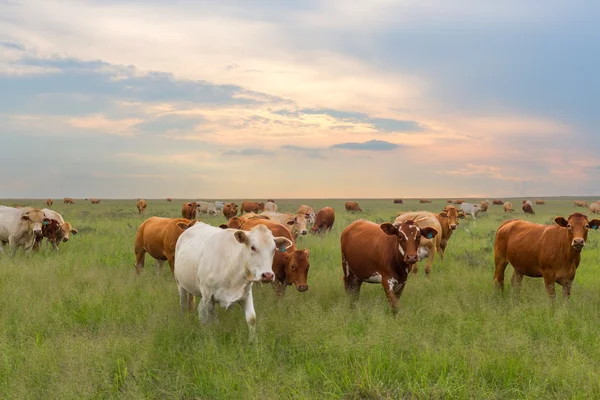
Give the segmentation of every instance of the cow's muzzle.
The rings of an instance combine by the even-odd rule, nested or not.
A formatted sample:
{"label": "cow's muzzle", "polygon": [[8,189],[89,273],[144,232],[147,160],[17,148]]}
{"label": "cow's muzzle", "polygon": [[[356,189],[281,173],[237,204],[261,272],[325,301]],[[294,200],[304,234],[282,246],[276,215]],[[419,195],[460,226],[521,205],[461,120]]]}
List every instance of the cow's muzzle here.
{"label": "cow's muzzle", "polygon": [[66,242],[70,239],[66,237],[62,239],[62,242]]}
{"label": "cow's muzzle", "polygon": [[39,230],[34,230],[33,232],[35,236],[40,237],[42,236],[42,231],[41,229]]}
{"label": "cow's muzzle", "polygon": [[585,245],[585,240],[581,238],[577,238],[579,239],[573,239],[572,243],[572,247],[577,250],[581,250]]}
{"label": "cow's muzzle", "polygon": [[308,289],[308,285],[298,285],[297,288],[298,291],[301,292],[306,292]]}
{"label": "cow's muzzle", "polygon": [[305,235],[309,232],[306,230],[302,230],[301,233],[301,235]]}
{"label": "cow's muzzle", "polygon": [[450,227],[451,230],[455,230],[457,227],[457,225],[455,224],[451,224]]}
{"label": "cow's muzzle", "polygon": [[416,254],[414,255],[406,255],[405,260],[407,263],[411,264],[415,264],[418,260],[418,255]]}
{"label": "cow's muzzle", "polygon": [[272,282],[274,278],[274,274],[271,272],[264,272],[266,273],[262,273],[261,276],[260,281],[263,282]]}

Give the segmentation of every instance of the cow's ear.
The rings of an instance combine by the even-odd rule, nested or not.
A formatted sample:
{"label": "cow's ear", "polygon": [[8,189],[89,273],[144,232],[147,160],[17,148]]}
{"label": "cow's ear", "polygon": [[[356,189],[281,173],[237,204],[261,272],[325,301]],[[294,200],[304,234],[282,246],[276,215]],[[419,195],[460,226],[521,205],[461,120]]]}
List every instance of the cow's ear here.
{"label": "cow's ear", "polygon": [[74,235],[78,234],[78,231],[76,229],[72,228],[70,231],[70,233],[74,234]]}
{"label": "cow's ear", "polygon": [[244,231],[237,230],[234,234],[235,239],[240,243],[243,244],[247,244],[248,242],[248,238]]}
{"label": "cow's ear", "polygon": [[600,220],[596,219],[594,219],[590,221],[589,222],[590,229],[592,229],[596,230],[596,229],[600,228]]}
{"label": "cow's ear", "polygon": [[306,254],[307,258],[310,254],[310,252],[308,248],[306,248],[301,251]]}
{"label": "cow's ear", "polygon": [[287,222],[286,224],[292,226],[290,225],[294,225],[296,222],[296,218],[294,218],[294,219]]}
{"label": "cow's ear", "polygon": [[222,229],[228,229],[228,225],[224,224],[222,224],[218,226]]}
{"label": "cow's ear", "polygon": [[555,223],[560,226],[565,228],[568,226],[568,222],[564,217],[560,216],[559,216],[554,219],[554,221]]}
{"label": "cow's ear", "polygon": [[176,224],[180,229],[184,230],[189,228],[194,225],[196,221],[191,221],[190,223],[182,222],[180,222]]}
{"label": "cow's ear", "polygon": [[432,239],[438,234],[437,230],[431,227],[426,227],[422,229],[421,230],[421,235],[427,238],[428,239]]}
{"label": "cow's ear", "polygon": [[448,218],[448,214],[447,216],[446,212],[442,211],[443,212],[439,213],[439,217],[440,216],[444,218]]}
{"label": "cow's ear", "polygon": [[25,214],[21,216],[21,220],[24,221],[29,221],[30,219],[28,214]]}
{"label": "cow's ear", "polygon": [[277,249],[282,252],[286,252],[284,251],[289,248],[293,245],[292,241],[284,237],[275,237],[274,240]]}
{"label": "cow's ear", "polygon": [[390,223],[384,223],[380,225],[380,227],[384,233],[385,233],[388,235],[397,235],[398,231],[398,228],[392,224]]}

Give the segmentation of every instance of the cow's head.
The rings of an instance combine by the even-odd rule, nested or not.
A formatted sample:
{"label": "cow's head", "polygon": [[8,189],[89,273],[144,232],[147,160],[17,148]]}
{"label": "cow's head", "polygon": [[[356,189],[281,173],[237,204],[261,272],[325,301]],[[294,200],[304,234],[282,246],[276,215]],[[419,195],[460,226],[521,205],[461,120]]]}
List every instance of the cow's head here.
{"label": "cow's head", "polygon": [[271,231],[265,225],[257,225],[249,231],[236,230],[233,234],[236,240],[244,246],[244,256],[243,256],[245,267],[251,281],[271,282],[274,278],[274,274],[272,270],[273,259],[276,251],[286,252],[284,251],[293,245],[292,241],[284,237],[274,237]]}
{"label": "cow's head", "polygon": [[243,223],[243,221],[238,217],[233,217],[229,219],[227,226],[228,228],[239,229],[242,227]]}
{"label": "cow's head", "polygon": [[29,228],[33,233],[37,237],[42,237],[43,233],[42,229],[44,220],[49,221],[41,210],[37,209],[30,209],[22,213],[21,218],[22,222],[27,224]]}
{"label": "cow's head", "polygon": [[42,229],[42,235],[50,240],[50,242],[55,243],[58,241],[58,237],[60,230],[61,226],[60,222],[54,219],[45,218],[43,222]]}
{"label": "cow's head", "polygon": [[399,252],[403,257],[405,262],[409,264],[415,264],[419,259],[418,252],[421,236],[432,239],[438,234],[437,230],[431,227],[420,229],[416,223],[412,220],[408,220],[395,223],[384,223],[380,225],[381,228],[386,235],[396,236],[398,245]]}
{"label": "cow's head", "polygon": [[445,214],[447,219],[448,217],[449,229],[454,230],[458,227],[459,223],[458,219],[460,218],[464,218],[464,212],[462,213],[462,217],[460,217],[458,210],[453,206],[446,206],[440,215]]}
{"label": "cow's head", "polygon": [[61,226],[59,231],[57,235],[57,240],[60,241],[65,242],[69,241],[70,237],[71,234],[75,235],[79,232],[77,230],[73,228],[71,224],[67,222],[64,222]]}
{"label": "cow's head", "polygon": [[294,218],[294,219],[287,222],[287,224],[290,228],[290,232],[295,232],[300,235],[305,235],[308,233],[307,228],[307,220],[304,214],[297,214]]}
{"label": "cow's head", "polygon": [[294,285],[299,292],[304,292],[308,290],[307,277],[310,266],[309,259],[309,249],[297,249],[290,254],[284,253],[286,260],[286,283],[289,285]]}
{"label": "cow's head", "polygon": [[589,221],[586,215],[579,213],[574,213],[566,219],[561,216],[556,217],[554,220],[556,224],[568,230],[569,239],[572,247],[576,250],[581,250],[585,245],[587,238],[588,230],[591,229],[597,230],[600,226],[600,220],[596,219]]}
{"label": "cow's head", "polygon": [[307,223],[314,224],[316,219],[316,215],[313,210],[313,212],[307,213],[305,213],[305,217],[307,221]]}

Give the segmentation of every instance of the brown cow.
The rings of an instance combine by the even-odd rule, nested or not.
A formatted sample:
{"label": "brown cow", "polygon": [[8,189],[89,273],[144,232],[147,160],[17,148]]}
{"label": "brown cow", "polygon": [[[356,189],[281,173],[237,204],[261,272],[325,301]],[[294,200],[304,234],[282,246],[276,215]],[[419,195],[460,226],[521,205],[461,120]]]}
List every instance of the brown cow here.
{"label": "brown cow", "polygon": [[447,204],[452,204],[453,202],[453,200],[449,199],[447,200]]}
{"label": "brown cow", "polygon": [[455,204],[459,205],[464,203],[465,201],[461,199],[457,199],[459,200],[454,200],[454,204]]}
{"label": "brown cow", "polygon": [[508,202],[505,202],[503,205],[504,212],[505,214],[509,212],[513,212],[514,211],[513,208],[512,203]]}
{"label": "brown cow", "polygon": [[308,249],[296,249],[294,241],[288,229],[281,224],[274,221],[257,218],[252,218],[242,225],[241,229],[248,231],[258,225],[264,225],[277,237],[281,236],[287,238],[292,241],[292,246],[283,252],[276,250],[273,260],[272,269],[275,275],[275,279],[273,282],[273,287],[278,295],[285,294],[287,286],[294,285],[299,292],[304,292],[308,290],[307,277],[310,266]]}
{"label": "brown cow", "polygon": [[258,202],[244,201],[241,208],[242,212],[242,213],[253,212],[257,213],[264,210],[264,208],[265,204],[262,202]]}
{"label": "brown cow", "polygon": [[523,210],[525,214],[535,214],[535,213],[531,205],[532,204],[526,203],[525,202],[522,206],[522,210]]}
{"label": "brown cow", "polygon": [[238,205],[234,203],[226,203],[223,208],[223,215],[228,219],[237,216],[238,212]]}
{"label": "brown cow", "polygon": [[502,205],[505,203],[501,200],[493,200],[492,204],[495,205]]}
{"label": "brown cow", "polygon": [[432,203],[432,201],[427,199],[419,199],[419,203],[423,204],[428,203]]}
{"label": "brown cow", "polygon": [[563,287],[563,298],[569,298],[573,280],[580,262],[581,252],[586,242],[589,229],[597,229],[600,225],[600,220],[596,219],[588,221],[588,217],[580,213],[571,214],[567,219],[559,216],[554,219],[556,225],[541,225],[519,220],[512,220],[504,223],[497,229],[494,247],[495,271],[494,279],[497,288],[503,289],[504,283],[504,273],[508,262],[515,268],[511,283],[515,289],[519,289],[523,276],[534,277],[543,277],[547,292],[551,298],[555,298],[555,282]]}
{"label": "brown cow", "polygon": [[329,207],[324,207],[317,213],[315,221],[311,229],[311,233],[321,233],[331,229],[335,220],[335,213],[333,208]]}
{"label": "brown cow", "polygon": [[54,249],[58,251],[57,241],[58,243],[57,237],[61,230],[61,223],[54,219],[50,219],[48,220],[44,219],[42,227],[42,236],[35,236],[35,242],[32,249],[38,251],[41,247],[42,242],[43,238],[47,238],[48,242],[51,243]]}
{"label": "brown cow", "polygon": [[259,214],[252,213],[248,213],[238,217],[235,216],[229,219],[227,224],[221,224],[220,227],[224,229],[228,228],[239,229],[247,222],[252,219],[259,219],[270,220],[270,218],[266,216]]}
{"label": "brown cow", "polygon": [[309,223],[314,224],[315,222],[316,215],[313,208],[307,205],[301,205],[298,210],[296,214],[304,214],[308,222]]}
{"label": "brown cow", "polygon": [[185,203],[182,205],[182,209],[181,211],[182,217],[191,220],[195,220],[197,215],[197,208],[198,204],[195,202],[187,202],[189,203]]}
{"label": "brown cow", "polygon": [[[440,244],[442,237],[440,233],[442,229],[441,225],[437,217],[433,213],[426,211],[415,211],[413,212],[402,212],[398,214],[394,222],[394,225],[399,225],[405,221],[413,221],[422,230],[426,228],[431,228],[437,231],[438,233],[434,238],[423,237],[421,240],[418,252],[419,260],[420,261],[426,258],[425,273],[427,277],[430,274],[435,256],[441,248]],[[412,267],[411,273],[418,274],[418,265],[416,262]],[[441,250],[440,252],[440,258],[443,258]],[[442,215],[448,217],[445,213]]]}
{"label": "brown cow", "polygon": [[537,205],[545,205],[545,201],[543,200],[536,200],[535,203]]}
{"label": "brown cow", "polygon": [[185,230],[194,225],[198,221],[179,218],[151,217],[143,222],[138,229],[135,241],[134,251],[136,259],[135,270],[138,275],[144,267],[145,255],[147,253],[156,260],[156,273],[159,273],[165,260],[168,261],[172,274],[174,271],[174,262],[176,242],[179,237]]}
{"label": "brown cow", "polygon": [[100,202],[100,200],[95,198],[91,198],[90,201],[91,204],[99,204]]}
{"label": "brown cow", "polygon": [[[449,240],[454,230],[456,230],[459,224],[460,212],[452,205],[447,205],[442,211],[441,213],[434,214],[438,220],[442,228],[440,246],[438,250],[442,259]],[[463,213],[463,219],[464,217],[464,211]]]}
{"label": "brown cow", "polygon": [[305,235],[308,233],[307,226],[307,219],[305,214],[301,214],[283,213],[265,211],[260,214],[280,223],[288,228],[296,240],[299,235]]}
{"label": "brown cow", "polygon": [[401,199],[394,199],[393,202],[395,204],[403,204],[403,200]]}
{"label": "brown cow", "polygon": [[595,214],[600,213],[600,204],[598,203],[592,203],[589,207],[590,211]]}
{"label": "brown cow", "polygon": [[410,268],[418,261],[418,251],[421,235],[432,238],[438,233],[432,228],[426,228],[422,230],[412,221],[405,221],[401,224],[384,223],[380,225],[363,219],[351,223],[343,232],[341,236],[342,267],[344,275],[344,283],[346,292],[353,300],[357,300],[363,282],[374,283],[381,283],[394,314],[398,312],[397,304],[405,285]]}
{"label": "brown cow", "polygon": [[145,210],[147,206],[147,201],[143,199],[138,199],[136,204],[138,211],[139,215],[141,215]]}
{"label": "brown cow", "polygon": [[168,202],[172,202],[172,199],[171,198],[167,198],[166,201]]}
{"label": "brown cow", "polygon": [[582,201],[578,200],[573,202],[576,207],[588,207],[588,203],[586,201]]}
{"label": "brown cow", "polygon": [[480,210],[478,211],[483,212],[487,212],[488,208],[488,204],[484,201],[481,201],[480,204]]}
{"label": "brown cow", "polygon": [[64,198],[64,204],[75,204],[75,201],[71,198]]}
{"label": "brown cow", "polygon": [[357,211],[363,212],[363,211],[360,207],[357,202],[352,201],[348,201],[345,203],[345,207],[346,211],[352,212],[356,212]]}
{"label": "brown cow", "polygon": [[47,206],[50,207],[53,205],[53,199],[49,198],[46,201]]}

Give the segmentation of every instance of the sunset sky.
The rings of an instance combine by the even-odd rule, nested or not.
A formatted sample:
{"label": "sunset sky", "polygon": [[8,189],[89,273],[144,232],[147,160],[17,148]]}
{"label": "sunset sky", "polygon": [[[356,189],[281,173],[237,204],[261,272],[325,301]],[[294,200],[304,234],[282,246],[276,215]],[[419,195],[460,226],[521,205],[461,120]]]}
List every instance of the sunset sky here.
{"label": "sunset sky", "polygon": [[29,197],[173,198],[470,197],[593,195],[600,193],[600,34],[598,1],[365,0],[239,1],[130,0],[34,1],[0,1],[0,198]]}

